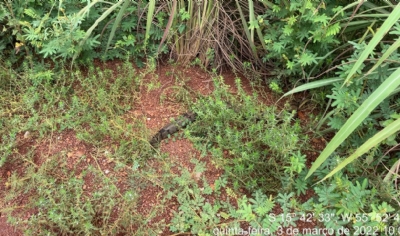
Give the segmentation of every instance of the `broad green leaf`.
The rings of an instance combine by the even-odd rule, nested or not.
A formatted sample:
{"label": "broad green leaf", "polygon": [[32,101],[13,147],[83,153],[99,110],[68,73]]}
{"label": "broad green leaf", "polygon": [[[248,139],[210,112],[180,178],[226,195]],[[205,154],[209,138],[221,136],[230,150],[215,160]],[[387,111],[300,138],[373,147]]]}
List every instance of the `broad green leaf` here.
{"label": "broad green leaf", "polygon": [[145,43],[146,45],[148,38],[149,40],[150,35],[150,31],[153,19],[153,16],[155,8],[155,0],[150,0],[148,6],[147,17],[146,26],[145,39]]}
{"label": "broad green leaf", "polygon": [[114,37],[116,31],[121,22],[122,18],[125,13],[126,9],[128,8],[131,1],[127,0],[125,0],[125,1],[120,10],[116,18],[110,33],[106,47],[106,53],[108,52],[109,46],[111,42]]}
{"label": "broad green leaf", "polygon": [[326,176],[321,180],[318,182],[321,182],[330,177],[342,169],[347,165],[356,159],[360,156],[364,154],[372,148],[374,147],[392,135],[400,130],[400,118],[395,121],[376,134],[371,138],[368,140],[351,155],[351,156],[347,158],[342,162]]}
{"label": "broad green leaf", "polygon": [[375,48],[376,46],[388,32],[391,28],[400,18],[400,4],[398,4],[382,25],[375,35],[371,40],[365,49],[361,54],[359,58],[354,65],[350,71],[344,83],[346,85],[349,81],[361,66],[362,64],[372,52]]}
{"label": "broad green leaf", "polygon": [[288,92],[283,95],[283,97],[299,92],[308,90],[325,86],[332,84],[339,81],[343,80],[344,79],[339,77],[335,77],[333,78],[332,78],[321,80],[316,81],[305,84],[295,88]]}
{"label": "broad green leaf", "polygon": [[329,143],[317,159],[313,164],[308,173],[306,177],[307,178],[324,162],[343,141],[349,136],[374,109],[400,85],[400,67],[394,72],[392,73],[390,77],[385,80],[363,103],[346,122],[343,126]]}

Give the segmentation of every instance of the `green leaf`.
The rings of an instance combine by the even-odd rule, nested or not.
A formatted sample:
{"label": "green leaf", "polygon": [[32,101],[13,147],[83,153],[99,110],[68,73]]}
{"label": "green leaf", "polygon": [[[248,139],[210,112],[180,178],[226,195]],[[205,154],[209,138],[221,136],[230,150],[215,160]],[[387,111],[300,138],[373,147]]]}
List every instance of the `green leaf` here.
{"label": "green leaf", "polygon": [[274,51],[278,53],[280,53],[283,48],[284,48],[284,44],[280,42],[275,42],[273,45],[273,49],[272,47],[273,51]]}
{"label": "green leaf", "polygon": [[293,28],[289,25],[285,25],[284,29],[283,30],[283,34],[288,36],[292,34],[293,30]]}
{"label": "green leaf", "polygon": [[314,22],[320,22],[325,26],[327,25],[330,19],[329,17],[324,14],[320,15],[315,15],[314,18],[312,18]]}
{"label": "green leaf", "polygon": [[326,36],[328,36],[335,35],[339,33],[341,28],[340,24],[339,22],[335,24],[328,27],[328,29],[326,31]]}
{"label": "green leaf", "polygon": [[110,33],[106,47],[106,52],[108,51],[109,47],[109,46],[111,42],[114,37],[115,33],[121,22],[122,18],[125,13],[125,12],[129,6],[129,5],[131,1],[125,0],[125,1],[120,10],[116,18]]}
{"label": "green leaf", "polygon": [[392,91],[400,85],[400,67],[394,72],[392,73],[390,77],[385,80],[364,102],[354,113],[347,121],[330,142],[317,159],[313,164],[308,173],[306,177],[307,178],[324,162],[343,141],[358,127],[361,123],[384,99],[390,95]]}
{"label": "green leaf", "polygon": [[241,205],[241,209],[238,210],[237,213],[241,214],[244,219],[248,221],[252,221],[255,217],[255,215],[253,213],[252,209],[251,204],[245,204],[247,203],[243,201]]}
{"label": "green leaf", "polygon": [[249,24],[249,30],[253,30],[259,28],[258,20],[252,20],[254,21],[250,21]]}
{"label": "green leaf", "polygon": [[35,9],[27,8],[29,9],[24,9],[24,14],[25,14],[31,17],[32,18],[37,19],[38,17],[38,15],[35,11]]}
{"label": "green leaf", "polygon": [[336,173],[342,169],[347,165],[380,143],[392,135],[400,130],[400,118],[399,118],[388,126],[376,134],[371,138],[368,140],[360,147],[349,157],[347,158],[342,162],[326,176],[321,180],[319,182],[323,181],[328,178],[332,176]]}
{"label": "green leaf", "polygon": [[286,67],[291,70],[294,68],[295,64],[295,63],[289,60],[288,60],[286,64]]}
{"label": "green leaf", "polygon": [[148,38],[149,40],[150,34],[150,33],[153,17],[154,12],[155,8],[155,0],[150,0],[149,3],[147,14],[146,28],[145,37],[145,43],[146,45]]}
{"label": "green leaf", "polygon": [[179,12],[181,16],[181,21],[189,20],[190,18],[190,14],[189,12],[184,9],[186,8],[181,8],[179,11]]}
{"label": "green leaf", "polygon": [[305,84],[295,88],[290,91],[286,93],[281,97],[283,97],[296,93],[308,90],[325,86],[330,85],[336,82],[343,80],[344,79],[339,77],[336,77],[332,78],[321,80],[316,81]]}
{"label": "green leaf", "polygon": [[389,31],[394,24],[397,23],[400,18],[400,4],[398,4],[379,29],[369,43],[365,49],[361,54],[359,58],[356,62],[352,68],[345,81],[344,84],[348,84],[349,81],[357,71],[362,65],[363,63],[367,58],[373,51],[378,44],[382,39]]}
{"label": "green leaf", "polygon": [[45,44],[43,48],[39,53],[44,54],[44,58],[45,58],[50,55],[50,56],[56,53],[57,52],[57,48],[55,47],[50,43],[46,44]]}
{"label": "green leaf", "polygon": [[297,21],[297,17],[293,15],[289,17],[288,22],[289,25],[294,25]]}
{"label": "green leaf", "polygon": [[303,54],[301,55],[299,61],[301,64],[301,66],[311,65],[313,63],[317,64],[317,62],[315,58],[315,55],[307,53],[306,51],[305,53],[301,53]]}

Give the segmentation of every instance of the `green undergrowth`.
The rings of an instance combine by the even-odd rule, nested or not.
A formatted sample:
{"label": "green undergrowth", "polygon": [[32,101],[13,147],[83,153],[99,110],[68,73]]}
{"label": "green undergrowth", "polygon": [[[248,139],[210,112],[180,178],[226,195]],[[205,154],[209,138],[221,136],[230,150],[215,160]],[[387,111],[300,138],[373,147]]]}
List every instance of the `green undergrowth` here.
{"label": "green undergrowth", "polygon": [[259,102],[257,93],[249,95],[244,92],[239,79],[235,80],[238,94],[234,95],[228,92],[228,86],[222,83],[222,78],[214,78],[216,88],[212,95],[201,98],[194,104],[193,109],[198,114],[197,121],[188,131],[203,154],[211,153],[217,166],[225,168],[227,174],[231,175],[235,189],[246,187],[249,191],[261,188],[268,192],[275,192],[282,188],[281,180],[285,178],[285,167],[289,167],[291,156],[307,143],[307,137],[303,134],[299,122],[294,119],[295,111],[279,110],[273,106],[267,106]]}
{"label": "green undergrowth", "polygon": [[[114,235],[118,233],[133,233],[134,228],[139,229],[145,227],[145,218],[137,213],[139,196],[134,190],[121,191],[117,185],[117,178],[107,176],[95,166],[90,165],[84,170],[68,168],[67,157],[60,155],[46,157],[49,161],[36,168],[32,165],[27,165],[26,178],[19,178],[16,174],[11,177],[11,190],[7,197],[11,198],[25,195],[29,195],[29,201],[22,206],[13,206],[8,209],[22,207],[34,213],[26,220],[24,216],[25,212],[17,211],[8,218],[9,223],[20,226],[24,231],[24,235]],[[85,155],[77,164],[85,164],[86,160]],[[117,215],[115,210],[119,211]]]}
{"label": "green undergrowth", "polygon": [[[398,194],[394,189],[385,189],[372,179],[365,177],[353,180],[361,163],[355,163],[346,168],[346,174],[340,173],[322,184],[313,185],[336,166],[338,158],[330,158],[315,174],[316,178],[303,179],[307,172],[305,149],[309,150],[308,140],[293,111],[262,104],[257,93],[247,94],[240,85],[240,80],[236,80],[237,94],[233,95],[219,77],[214,77],[214,92],[208,96],[199,95],[195,101],[188,101],[189,93],[182,74],[176,74],[176,84],[169,88],[175,92],[175,96],[161,96],[160,100],[187,104],[197,115],[196,121],[180,133],[191,140],[202,155],[199,161],[194,154],[187,155],[192,167],[188,168],[187,163],[176,162],[173,156],[150,147],[148,140],[149,134],[142,120],[129,116],[139,101],[144,76],[154,72],[152,67],[140,72],[131,67],[130,62],[124,62],[113,71],[93,67],[74,71],[52,69],[48,66],[39,64],[32,69],[25,66],[25,73],[18,73],[3,64],[1,73],[0,120],[1,129],[0,170],[3,174],[0,180],[5,184],[6,192],[1,192],[3,199],[1,213],[8,216],[8,222],[18,228],[26,235],[159,235],[166,232],[203,235],[227,234],[240,234],[240,229],[246,229],[250,226],[271,235],[288,233],[287,228],[295,228],[306,222],[312,225],[311,229],[325,228],[333,230],[335,234],[344,228],[356,233],[365,224],[377,233],[399,226],[400,220],[389,197]],[[24,145],[32,141],[51,150],[58,144],[49,141],[66,131],[72,131],[88,150],[84,155],[72,158],[68,154],[71,150],[62,150],[56,153],[46,151],[38,154],[37,145]],[[211,164],[224,171],[214,179],[208,178],[209,164],[202,158],[207,155],[211,156]],[[302,231],[298,235],[318,235],[314,232]],[[149,91],[156,86],[152,82],[145,85]],[[390,221],[382,221],[384,216],[391,216]],[[173,137],[162,142],[174,142]],[[310,192],[312,197],[302,201]]]}
{"label": "green undergrowth", "polygon": [[[191,139],[204,156],[211,154],[213,164],[224,170],[224,174],[214,183],[214,189],[210,189],[206,182],[200,190],[188,189],[185,182],[178,182],[178,196],[185,195],[178,199],[181,204],[180,211],[175,214],[170,229],[174,232],[190,232],[196,234],[216,233],[240,234],[240,229],[249,230],[242,223],[248,224],[259,233],[269,235],[290,233],[290,229],[298,229],[300,223],[312,224],[311,228],[305,228],[298,231],[298,235],[312,235],[328,233],[333,235],[368,234],[388,233],[388,229],[394,231],[400,224],[400,216],[396,212],[396,204],[387,196],[395,196],[397,191],[389,186],[379,186],[377,179],[372,176],[360,178],[353,178],[360,173],[362,163],[355,163],[347,168],[345,174],[341,173],[325,183],[316,185],[317,181],[331,171],[340,160],[332,157],[317,172],[315,178],[304,179],[309,168],[305,165],[308,157],[301,152],[313,149],[309,146],[308,138],[295,116],[295,111],[285,110],[279,111],[275,106],[265,106],[260,102],[257,93],[249,95],[243,91],[240,80],[236,80],[237,94],[233,95],[222,81],[222,77],[215,77],[214,82],[215,89],[212,95],[199,98],[190,108],[197,113],[197,120],[185,130],[186,136]],[[229,201],[217,201],[210,205],[206,200],[206,195],[228,195]],[[300,197],[311,191],[313,196],[305,201]],[[242,188],[246,188],[247,194],[240,194]],[[274,213],[277,208],[282,211],[278,214]],[[237,207],[230,204],[233,200]],[[209,217],[216,214],[218,217]]]}
{"label": "green undergrowth", "polygon": [[0,118],[1,134],[3,145],[0,151],[3,164],[7,157],[12,155],[18,133],[29,132],[33,138],[43,138],[55,132],[61,132],[65,130],[72,130],[76,132],[76,136],[83,141],[97,146],[101,146],[105,138],[115,143],[125,140],[117,151],[121,160],[136,159],[134,153],[145,152],[148,148],[146,142],[146,128],[141,120],[135,120],[127,123],[124,115],[136,105],[140,98],[139,91],[144,76],[134,69],[131,64],[128,62],[118,66],[116,74],[110,70],[100,70],[94,67],[90,67],[84,70],[67,71],[63,69],[58,71],[50,69],[48,65],[39,65],[32,69],[26,68],[24,74],[17,74],[11,70],[2,72],[0,87],[3,93],[0,102],[2,109]]}
{"label": "green undergrowth", "polygon": [[[151,69],[139,71],[133,68],[131,62],[125,61],[112,70],[93,67],[68,70],[53,68],[48,65],[38,63],[33,69],[23,64],[24,72],[15,71],[3,63],[0,75],[0,135],[2,144],[0,148],[0,171],[4,174],[0,179],[7,190],[1,193],[3,197],[1,213],[8,214],[8,222],[23,231],[24,235],[105,235],[128,234],[142,232],[158,235],[166,225],[155,221],[150,229],[146,222],[156,216],[157,206],[153,209],[146,209],[153,217],[138,213],[139,194],[144,190],[139,188],[132,173],[140,167],[145,165],[145,160],[155,155],[148,142],[148,132],[142,120],[131,117],[130,113],[140,101],[140,92],[144,75],[151,73]],[[57,147],[68,140],[53,141],[57,139],[65,139],[64,133],[75,135],[87,149],[91,155],[78,156],[79,161],[70,155],[75,147]],[[151,184],[151,178],[144,174],[139,174],[141,187]],[[129,175],[123,182],[110,172],[117,173],[124,171]],[[101,169],[100,163],[111,163],[110,169]],[[52,155],[54,148],[60,148],[60,152]],[[8,170],[10,177],[5,179]],[[130,186],[125,189],[120,186]]]}

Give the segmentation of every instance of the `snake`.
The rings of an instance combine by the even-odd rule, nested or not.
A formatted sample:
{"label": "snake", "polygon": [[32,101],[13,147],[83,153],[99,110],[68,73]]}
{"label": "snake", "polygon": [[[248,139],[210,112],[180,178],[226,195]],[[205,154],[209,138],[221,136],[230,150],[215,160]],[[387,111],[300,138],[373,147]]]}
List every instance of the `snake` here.
{"label": "snake", "polygon": [[[189,111],[179,116],[179,118],[172,122],[166,125],[161,129],[153,136],[149,142],[153,147],[155,147],[159,146],[160,142],[165,139],[169,137],[173,134],[184,128],[189,124],[194,122],[197,118],[197,114],[193,111]],[[304,104],[304,100],[300,105],[298,104],[294,110],[298,111]],[[295,119],[299,115],[297,111],[294,117]],[[229,103],[227,107],[232,107]],[[262,118],[258,118],[255,120],[259,120]]]}
{"label": "snake", "polygon": [[195,121],[197,116],[196,113],[192,112],[193,111],[189,111],[185,113],[181,115],[180,115],[178,119],[166,125],[155,134],[149,142],[153,147],[157,147],[160,143],[162,140],[166,139],[172,135],[173,134],[184,128],[189,124]]}

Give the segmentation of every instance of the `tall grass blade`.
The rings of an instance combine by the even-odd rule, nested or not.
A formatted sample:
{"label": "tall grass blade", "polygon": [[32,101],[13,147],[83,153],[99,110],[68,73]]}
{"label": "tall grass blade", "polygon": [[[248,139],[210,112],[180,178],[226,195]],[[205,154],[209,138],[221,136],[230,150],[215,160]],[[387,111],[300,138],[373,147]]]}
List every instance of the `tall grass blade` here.
{"label": "tall grass blade", "polygon": [[174,17],[175,19],[175,14],[177,6],[177,0],[173,0],[173,4],[171,9],[170,16],[167,23],[166,28],[164,32],[160,43],[157,52],[159,53],[161,48],[167,37],[171,28],[173,21]]}
{"label": "tall grass blade", "polygon": [[286,93],[281,97],[284,97],[299,92],[308,90],[325,86],[332,84],[336,82],[341,81],[344,79],[339,77],[335,77],[333,78],[325,79],[307,83],[297,87]]}
{"label": "tall grass blade", "polygon": [[101,1],[103,0],[95,0],[93,1],[83,8],[79,11],[77,15],[82,16],[83,16],[88,13],[89,13],[90,9],[96,4],[100,2],[104,3],[108,3],[112,5],[113,5],[112,3]]}
{"label": "tall grass blade", "polygon": [[400,38],[398,38],[387,50],[380,58],[372,68],[368,71],[366,75],[370,74],[373,71],[385,61],[391,54],[399,49],[400,45]]}
{"label": "tall grass blade", "polygon": [[361,54],[359,58],[354,65],[350,71],[350,72],[344,82],[344,84],[348,84],[350,80],[370,54],[372,53],[376,46],[388,32],[391,28],[400,18],[400,4],[398,4],[382,25],[375,35],[371,40],[365,49]]}
{"label": "tall grass blade", "polygon": [[254,44],[253,40],[251,40],[251,35],[249,30],[248,27],[244,14],[241,8],[240,4],[238,0],[236,0],[236,2],[239,12],[243,27],[243,31],[244,30],[250,45],[250,47],[252,51],[254,56],[257,57],[257,53],[256,48]]}
{"label": "tall grass blade", "polygon": [[148,40],[150,36],[150,32],[153,19],[153,16],[155,8],[155,0],[150,0],[149,3],[147,14],[146,28],[145,37],[145,45],[147,44],[147,40]]}
{"label": "tall grass blade", "polygon": [[116,18],[110,33],[106,47],[106,52],[108,51],[109,47],[110,44],[115,35],[115,33],[117,29],[121,22],[123,16],[126,10],[129,6],[130,2],[130,0],[124,0],[124,3],[121,8]]}
{"label": "tall grass blade", "polygon": [[368,140],[360,147],[349,157],[347,158],[342,162],[319,182],[321,182],[330,177],[342,169],[347,165],[359,157],[367,152],[372,148],[380,143],[392,135],[400,130],[400,118],[395,121],[376,134],[371,138]]}
{"label": "tall grass blade", "polygon": [[308,173],[306,178],[310,177],[315,171],[333,152],[361,123],[384,99],[390,95],[392,91],[396,89],[400,84],[400,67],[394,72],[392,73],[390,77],[385,80],[364,102],[354,113],[347,121],[334,137],[329,143],[317,159],[313,164]]}
{"label": "tall grass blade", "polygon": [[370,9],[374,9],[372,10],[379,12],[383,14],[390,14],[390,11],[383,10],[385,9],[383,8],[389,8],[391,9],[395,6],[388,1],[385,1],[386,4],[388,4],[388,6],[383,6],[379,7],[376,5],[370,2],[366,1],[365,1],[363,5],[370,8]]}
{"label": "tall grass blade", "polygon": [[[254,13],[254,4],[252,0],[248,0],[249,10],[249,20],[250,22],[254,22],[255,18]],[[253,26],[250,30],[251,41],[254,45],[254,29]]]}

